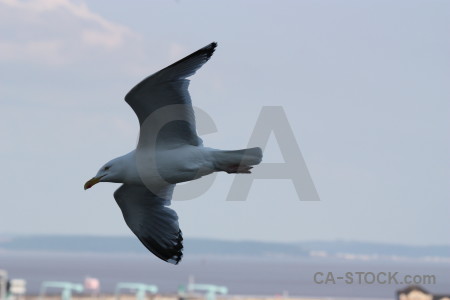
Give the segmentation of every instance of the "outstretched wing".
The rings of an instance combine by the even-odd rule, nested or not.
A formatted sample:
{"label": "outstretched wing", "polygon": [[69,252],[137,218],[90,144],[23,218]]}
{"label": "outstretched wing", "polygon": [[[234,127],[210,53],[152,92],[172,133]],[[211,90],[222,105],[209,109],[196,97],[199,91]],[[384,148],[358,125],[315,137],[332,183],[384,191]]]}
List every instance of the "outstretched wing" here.
{"label": "outstretched wing", "polygon": [[[194,74],[201,66],[207,62],[214,52],[217,45],[218,44],[214,42],[171,65],[146,78],[132,89],[125,97],[125,101],[132,107],[138,118],[141,126],[140,139],[147,134],[153,134],[148,130],[142,126],[146,119],[151,115],[158,112],[162,114],[161,119],[170,121],[158,133],[158,142],[173,144],[188,144],[197,146],[201,144],[196,132],[195,119],[190,96],[188,90],[189,82],[186,78]],[[181,108],[184,121],[180,121],[180,116],[174,112],[160,109],[170,105],[177,105]]]}
{"label": "outstretched wing", "polygon": [[[146,248],[158,257],[163,260],[173,264],[178,264],[182,257],[182,251],[183,247],[182,242],[182,234],[178,222],[178,217],[175,211],[165,206],[170,204],[170,200],[166,200],[158,197],[144,186],[124,184],[115,191],[114,197],[122,212],[126,223]],[[169,189],[173,188],[172,185]]]}

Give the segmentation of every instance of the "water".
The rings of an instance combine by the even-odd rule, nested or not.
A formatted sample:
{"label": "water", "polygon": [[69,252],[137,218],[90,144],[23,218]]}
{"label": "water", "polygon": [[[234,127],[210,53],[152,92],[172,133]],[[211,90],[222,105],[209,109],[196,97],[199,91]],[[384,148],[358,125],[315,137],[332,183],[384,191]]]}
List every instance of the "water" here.
{"label": "water", "polygon": [[157,285],[161,293],[175,293],[181,284],[186,284],[191,275],[197,283],[207,283],[228,286],[230,294],[255,295],[279,295],[286,293],[292,296],[331,297],[395,298],[395,291],[406,286],[405,284],[347,284],[341,280],[335,279],[336,283],[316,284],[313,279],[316,272],[333,272],[335,277],[342,276],[347,272],[399,272],[400,278],[406,274],[435,275],[437,283],[421,285],[432,293],[450,294],[450,264],[443,263],[371,261],[367,262],[355,261],[322,260],[307,258],[290,260],[277,258],[269,259],[253,259],[222,257],[187,257],[177,266],[170,265],[146,254],[89,254],[14,252],[2,252],[0,256],[0,268],[8,271],[10,278],[22,278],[27,280],[27,294],[38,294],[41,282],[49,280],[66,281],[82,283],[86,276],[100,278],[102,293],[113,293],[115,286],[118,282],[140,282]]}

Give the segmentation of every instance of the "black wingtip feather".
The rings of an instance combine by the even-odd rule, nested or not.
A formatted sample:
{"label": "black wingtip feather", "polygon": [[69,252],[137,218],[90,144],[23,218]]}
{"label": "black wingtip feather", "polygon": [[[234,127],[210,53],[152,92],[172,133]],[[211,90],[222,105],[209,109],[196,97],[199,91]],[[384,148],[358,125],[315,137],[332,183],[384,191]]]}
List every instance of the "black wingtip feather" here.
{"label": "black wingtip feather", "polygon": [[[157,72],[152,75],[147,77],[130,90],[125,97],[125,99],[129,104],[131,100],[132,102],[133,95],[137,92],[147,83],[153,79],[157,83],[159,77],[159,80],[169,80],[166,78],[164,78],[165,71],[169,70],[182,64],[192,59],[201,57],[201,61],[195,69],[191,72],[187,74],[183,74],[183,76],[174,79],[179,79],[186,78],[194,74],[196,71],[198,69],[211,58],[217,46],[217,42],[212,42],[206,46],[194,52],[189,55],[166,67]],[[170,78],[168,79],[172,80],[175,78]]]}
{"label": "black wingtip feather", "polygon": [[162,260],[176,265],[180,262],[183,256],[182,250],[184,248],[182,243],[183,239],[181,230],[179,230],[177,239],[176,244],[169,248],[164,247],[160,245],[153,240],[148,238],[138,236],[138,238],[145,247],[156,256]]}
{"label": "black wingtip feather", "polygon": [[204,47],[208,49],[208,58],[211,57],[215,50],[218,44],[216,43],[218,42],[214,42],[210,43],[208,46]]}
{"label": "black wingtip feather", "polygon": [[216,43],[218,42],[212,42],[212,43],[208,45],[209,50],[208,54],[208,58],[210,58],[213,54],[218,44]]}
{"label": "black wingtip feather", "polygon": [[217,46],[217,42],[213,42],[183,58],[176,62],[161,70],[160,72],[178,65],[183,63],[191,59],[192,58],[202,56],[203,58],[203,62],[202,64],[207,62],[211,57],[215,51],[215,50]]}

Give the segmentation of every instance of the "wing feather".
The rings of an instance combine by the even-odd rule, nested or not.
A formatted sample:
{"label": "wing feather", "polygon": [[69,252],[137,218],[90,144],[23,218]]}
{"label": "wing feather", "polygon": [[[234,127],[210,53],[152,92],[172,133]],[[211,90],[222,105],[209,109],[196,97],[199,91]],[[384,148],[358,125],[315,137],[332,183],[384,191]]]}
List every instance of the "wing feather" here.
{"label": "wing feather", "polygon": [[178,217],[175,211],[165,206],[169,203],[168,200],[160,198],[155,195],[144,186],[132,185],[124,184],[115,191],[114,197],[121,210],[126,223],[146,248],[159,258],[173,264],[178,264],[182,257],[183,242],[182,233],[179,227]]}
{"label": "wing feather", "polygon": [[[166,106],[173,105],[183,105],[183,121],[174,121],[166,125],[158,134],[158,138],[167,143],[178,143],[189,144],[197,146],[201,144],[196,132],[195,119],[190,96],[188,90],[189,82],[186,78],[192,75],[207,62],[214,52],[217,45],[218,44],[214,42],[146,78],[129,91],[124,100],[129,104],[136,114],[139,120],[141,127],[141,131],[140,135],[145,135],[149,133],[142,126],[149,116]],[[172,120],[178,118],[168,115],[161,119]]]}

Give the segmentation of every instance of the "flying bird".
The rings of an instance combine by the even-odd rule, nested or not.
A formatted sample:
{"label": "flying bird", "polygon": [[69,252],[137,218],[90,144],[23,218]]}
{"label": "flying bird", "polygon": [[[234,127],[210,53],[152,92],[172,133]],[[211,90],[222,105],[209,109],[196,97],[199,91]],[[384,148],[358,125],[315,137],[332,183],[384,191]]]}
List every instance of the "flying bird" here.
{"label": "flying bird", "polygon": [[196,132],[195,117],[188,89],[189,82],[186,78],[192,75],[207,62],[214,53],[217,43],[214,42],[146,78],[129,91],[125,99],[137,116],[140,124],[139,139],[135,150],[129,153],[111,160],[102,166],[95,176],[84,184],[85,191],[100,182],[123,183],[114,193],[114,197],[121,210],[126,223],[146,248],[159,258],[173,264],[178,264],[182,258],[183,240],[176,212],[169,207],[174,187],[177,183],[190,181],[215,172],[223,171],[229,173],[250,173],[250,169],[262,161],[262,151],[259,147],[230,151],[206,148]]}

